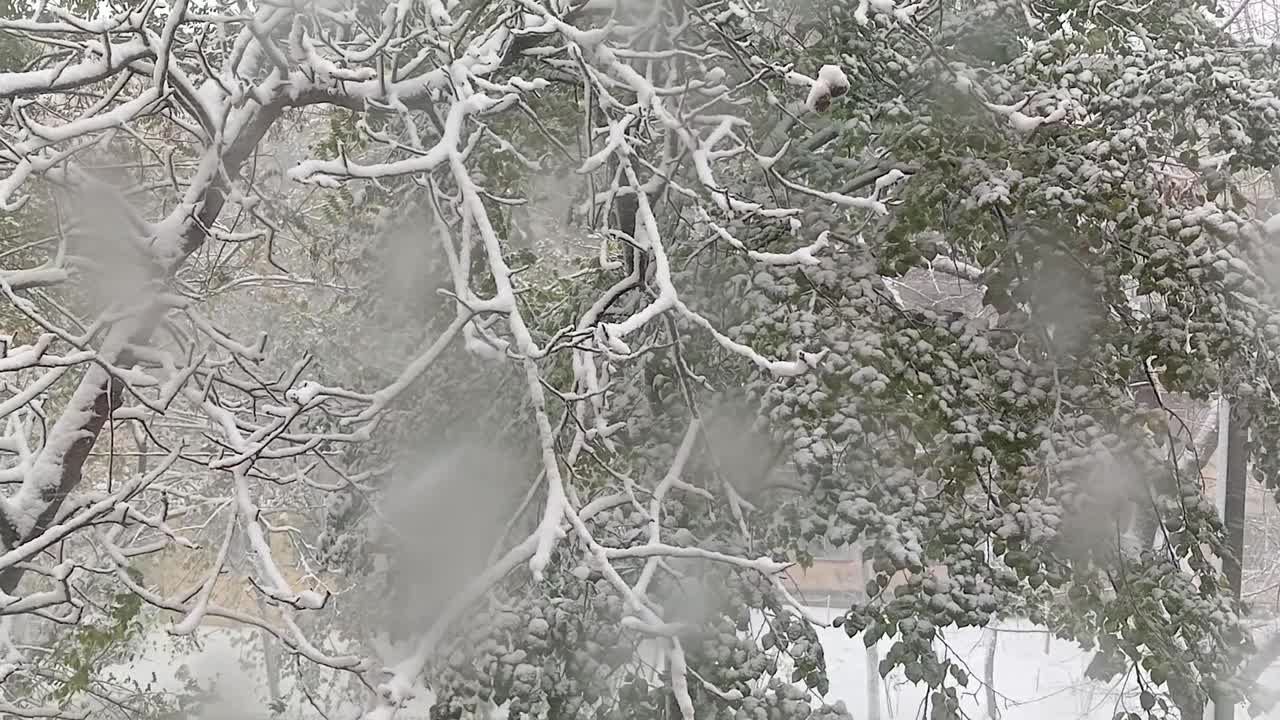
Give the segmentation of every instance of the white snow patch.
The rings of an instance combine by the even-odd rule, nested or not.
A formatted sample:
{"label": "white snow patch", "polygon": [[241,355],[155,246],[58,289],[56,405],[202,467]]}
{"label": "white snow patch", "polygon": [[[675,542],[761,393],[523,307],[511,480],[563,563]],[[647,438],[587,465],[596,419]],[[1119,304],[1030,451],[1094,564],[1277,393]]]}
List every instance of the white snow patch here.
{"label": "white snow patch", "polygon": [[[1138,690],[1132,682],[1103,683],[1085,679],[1084,670],[1093,655],[1076,644],[1049,636],[1045,629],[1026,622],[999,622],[998,648],[994,666],[994,684],[1001,720],[1111,720],[1118,706],[1138,708]],[[131,664],[108,667],[105,672],[118,677],[130,676],[145,684],[155,677],[155,689],[177,691],[183,686],[176,669],[184,665],[191,678],[224,699],[206,708],[200,720],[220,720],[232,717],[253,720],[270,717],[265,673],[246,658],[250,650],[259,658],[260,642],[251,631],[213,628],[199,630],[200,650],[188,655],[161,631],[148,638],[148,646]],[[818,627],[832,686],[826,702],[843,701],[854,717],[867,717],[866,678],[868,656],[861,637],[848,637],[842,628]],[[982,681],[986,644],[981,628],[942,629],[934,650],[960,659],[970,678],[967,693],[961,693],[962,710],[972,717],[987,717]],[[908,682],[899,669],[882,680],[883,695],[878,699],[882,718],[916,718],[926,691]],[[432,693],[419,689],[418,696],[397,713],[397,720],[428,720]],[[292,699],[285,717],[312,720],[320,718],[313,710]],[[816,619],[830,620],[843,612],[840,606],[805,608]],[[288,697],[293,687],[290,661],[282,667],[281,690]],[[358,708],[353,705],[341,708],[323,708],[332,717],[350,717]],[[894,640],[879,641],[880,658],[886,655]],[[655,666],[662,665],[661,653],[647,647]],[[1280,674],[1275,668],[1263,678],[1272,686]],[[491,709],[491,718],[506,717],[505,709]],[[1242,704],[1235,715],[1240,718],[1250,717]],[[1280,708],[1265,717],[1280,720]],[[778,668],[785,675],[790,668]]]}

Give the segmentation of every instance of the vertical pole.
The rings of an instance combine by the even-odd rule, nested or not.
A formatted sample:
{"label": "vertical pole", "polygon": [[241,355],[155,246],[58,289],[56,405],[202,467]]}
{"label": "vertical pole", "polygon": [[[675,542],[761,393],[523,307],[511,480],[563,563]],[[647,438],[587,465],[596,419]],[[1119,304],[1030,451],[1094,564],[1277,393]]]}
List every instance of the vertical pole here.
{"label": "vertical pole", "polygon": [[1232,595],[1239,600],[1242,587],[1242,566],[1244,546],[1245,515],[1247,494],[1248,448],[1248,422],[1246,411],[1238,405],[1230,413],[1228,456],[1226,479],[1224,523],[1227,534],[1227,556],[1223,562],[1223,571],[1227,577]]}
{"label": "vertical pole", "polygon": [[[881,680],[879,668],[880,659],[877,644],[872,644],[866,648],[865,660],[866,666],[866,682],[867,716],[868,720],[881,720]],[[870,561],[864,561],[863,568],[864,580],[874,576]]]}
{"label": "vertical pole", "polygon": [[986,708],[986,713],[989,720],[1000,720],[1001,716],[997,702],[996,692],[994,688],[995,681],[994,676],[995,661],[998,648],[998,630],[992,625],[988,625],[984,631],[988,636],[988,640],[984,665],[984,675],[983,680],[985,688]]}
{"label": "vertical pole", "polygon": [[[1222,570],[1228,581],[1230,592],[1234,598],[1239,599],[1241,593],[1248,458],[1248,425],[1244,409],[1237,404],[1228,412],[1227,439],[1226,466],[1221,474],[1222,517],[1226,532],[1226,552],[1222,562]],[[1214,703],[1214,720],[1234,720],[1234,703],[1220,700]]]}
{"label": "vertical pole", "polygon": [[1229,434],[1231,410],[1230,404],[1224,395],[1220,395],[1218,403],[1218,433],[1217,440],[1215,482],[1215,506],[1218,512],[1219,518],[1225,522],[1226,516],[1226,506],[1227,468],[1229,464]]}
{"label": "vertical pole", "polygon": [[[1227,468],[1229,464],[1229,454],[1230,404],[1224,393],[1219,392],[1217,406],[1218,416],[1217,423],[1218,429],[1214,478],[1214,503],[1219,519],[1225,523],[1226,517]],[[1208,703],[1207,715],[1217,718],[1217,708],[1212,698]],[[1222,569],[1220,561],[1215,561],[1219,569]]]}

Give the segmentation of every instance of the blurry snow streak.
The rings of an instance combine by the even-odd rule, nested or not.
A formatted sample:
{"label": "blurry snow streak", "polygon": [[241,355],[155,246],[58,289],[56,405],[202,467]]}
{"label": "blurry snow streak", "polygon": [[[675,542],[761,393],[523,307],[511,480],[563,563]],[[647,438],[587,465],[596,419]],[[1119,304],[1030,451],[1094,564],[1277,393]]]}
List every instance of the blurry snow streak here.
{"label": "blurry snow streak", "polygon": [[87,307],[94,309],[139,303],[146,299],[151,279],[142,244],[148,231],[126,197],[115,187],[105,182],[91,181],[69,189],[64,210],[67,218],[68,253],[79,258],[79,262],[87,265],[87,272],[82,272],[78,287],[84,294]]}
{"label": "blurry snow streak", "polygon": [[459,589],[487,568],[487,559],[532,479],[514,453],[476,434],[435,447],[421,448],[409,454],[383,500],[383,515],[388,522],[386,539],[393,582],[392,597],[386,598],[395,633],[423,632],[435,618],[435,613]]}

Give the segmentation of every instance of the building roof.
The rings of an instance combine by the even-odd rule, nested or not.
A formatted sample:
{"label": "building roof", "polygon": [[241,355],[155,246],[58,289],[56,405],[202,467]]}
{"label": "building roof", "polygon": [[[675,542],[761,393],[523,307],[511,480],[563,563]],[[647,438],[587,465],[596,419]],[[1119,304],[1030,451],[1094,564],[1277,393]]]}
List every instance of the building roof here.
{"label": "building roof", "polygon": [[983,297],[985,290],[982,285],[970,281],[957,275],[937,269],[941,265],[935,265],[933,269],[915,268],[898,278],[885,278],[886,284],[901,300],[906,307],[933,310],[937,312],[960,312],[971,317],[981,317],[994,313],[994,309],[984,304]]}
{"label": "building roof", "polygon": [[[984,303],[985,287],[972,279],[980,270],[939,255],[928,268],[914,268],[899,278],[885,278],[885,282],[906,307],[932,310],[936,312],[958,312],[974,318],[993,317],[996,313],[994,308]],[[1217,406],[1210,402],[1195,400],[1185,393],[1160,392],[1160,404],[1168,411],[1170,428],[1177,440],[1182,443],[1194,441],[1199,445],[1208,440],[1211,447],[1217,424]]]}

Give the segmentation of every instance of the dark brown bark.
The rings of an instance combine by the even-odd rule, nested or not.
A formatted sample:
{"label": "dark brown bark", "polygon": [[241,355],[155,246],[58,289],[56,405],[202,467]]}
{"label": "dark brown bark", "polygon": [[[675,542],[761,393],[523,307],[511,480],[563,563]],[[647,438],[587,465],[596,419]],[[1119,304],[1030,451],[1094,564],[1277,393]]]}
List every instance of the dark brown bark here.
{"label": "dark brown bark", "polygon": [[[216,173],[197,205],[199,209],[184,230],[177,256],[169,259],[169,266],[154,268],[157,277],[169,279],[206,240],[208,232],[222,212],[228,198],[230,179],[237,178],[244,164],[256,151],[261,140],[288,107],[318,104],[332,104],[359,110],[368,109],[368,103],[333,92],[316,90],[299,95],[293,100],[281,99],[260,108],[226,148],[221,158],[222,172]],[[59,512],[66,497],[82,481],[83,465],[105,423],[122,401],[121,387],[109,392],[105,387],[93,403],[93,411],[79,429],[81,434],[62,459],[62,475],[56,492],[29,533],[20,538],[6,518],[0,516],[0,539],[6,547],[13,547],[41,535]],[[504,60],[508,62],[525,50],[540,43],[546,36],[540,33],[531,33],[515,39],[505,50]],[[17,567],[0,572],[0,590],[10,592],[17,588],[25,571]],[[158,317],[146,324],[132,339],[134,345],[148,343],[160,321]],[[29,94],[36,91],[47,92],[50,88],[44,83],[12,95]],[[109,75],[121,69],[122,64],[114,67]],[[575,9],[568,18],[581,11]]]}
{"label": "dark brown bark", "polygon": [[[637,227],[638,197],[633,194],[628,194],[617,197],[614,205],[615,221],[614,228],[626,235],[630,240],[634,241]],[[648,258],[647,253],[629,242],[624,247],[624,272],[628,275],[635,271],[638,262],[641,266],[642,270],[638,277],[642,285],[644,281],[644,271]]]}
{"label": "dark brown bark", "polygon": [[[123,383],[115,382],[101,388],[93,403],[91,411],[78,429],[78,437],[68,448],[60,463],[61,474],[56,491],[42,499],[46,504],[31,530],[18,538],[11,524],[0,518],[0,524],[5,536],[0,537],[8,548],[30,541],[45,532],[59,513],[68,495],[78,487],[83,478],[83,467],[103,427],[123,400]],[[228,197],[228,178],[236,178],[245,161],[251,156],[271,126],[280,116],[285,106],[279,103],[261,108],[226,150],[221,161],[225,172],[217,174],[206,190],[198,212],[188,225],[181,239],[181,253],[169,267],[154,269],[160,277],[168,278],[180,267],[183,261],[207,239],[208,231],[221,213]],[[131,339],[132,344],[139,345],[149,342],[163,314],[157,308],[151,308],[149,316]],[[13,594],[25,573],[23,568],[14,566],[0,572],[0,591]],[[82,377],[81,383],[93,382],[90,378]]]}
{"label": "dark brown bark", "polygon": [[[93,412],[82,426],[83,434],[72,444],[63,460],[63,470],[58,487],[52,496],[45,499],[48,503],[37,519],[34,529],[21,539],[23,543],[35,538],[46,530],[56,516],[66,498],[79,484],[82,478],[83,465],[94,445],[99,432],[114,409],[119,407],[122,397],[122,385],[113,382],[111,390],[99,394],[95,401]],[[20,567],[14,566],[0,572],[0,592],[11,593],[15,590],[25,571]]]}

